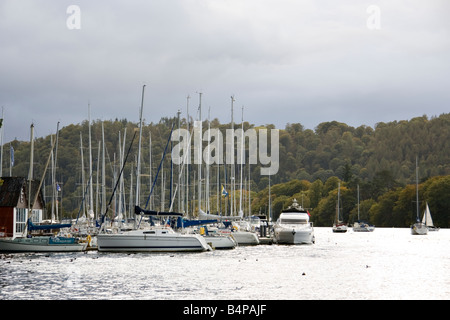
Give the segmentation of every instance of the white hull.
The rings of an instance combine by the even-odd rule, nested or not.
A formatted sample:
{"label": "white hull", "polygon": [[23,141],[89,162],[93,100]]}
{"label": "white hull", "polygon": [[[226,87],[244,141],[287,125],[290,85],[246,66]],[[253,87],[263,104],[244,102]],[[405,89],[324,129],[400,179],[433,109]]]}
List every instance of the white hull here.
{"label": "white hull", "polygon": [[233,249],[238,245],[236,241],[230,236],[226,236],[214,235],[210,236],[206,235],[204,237],[207,243],[214,249]]}
{"label": "white hull", "polygon": [[373,232],[375,228],[374,226],[364,223],[359,223],[355,222],[353,226],[353,231],[356,232]]}
{"label": "white hull", "polygon": [[25,238],[5,239],[0,239],[0,252],[78,252],[86,250],[87,243],[68,243],[63,240],[58,240],[59,238],[48,237],[44,236],[40,237]]}
{"label": "white hull", "polygon": [[428,231],[428,229],[425,224],[419,223],[415,223],[411,228],[411,234],[414,235],[427,235]]}
{"label": "white hull", "polygon": [[275,235],[275,242],[279,244],[314,244],[315,240],[313,228],[306,228],[298,229],[278,227],[276,228],[274,233]]}
{"label": "white hull", "polygon": [[333,232],[336,233],[343,233],[347,232],[348,229],[346,225],[334,225],[332,229]]}
{"label": "white hull", "polygon": [[197,234],[183,234],[177,233],[170,229],[163,229],[151,230],[138,230],[113,234],[101,234],[97,235],[97,241],[98,251],[107,252],[195,252],[211,250],[211,248],[202,236]]}
{"label": "white hull", "polygon": [[311,244],[315,243],[315,239],[313,225],[309,221],[309,213],[299,205],[294,198],[293,204],[281,213],[274,227],[274,242],[281,244]]}
{"label": "white hull", "polygon": [[249,245],[258,245],[259,243],[259,239],[256,233],[252,232],[242,231],[234,231],[236,232],[231,232],[231,235],[237,243],[239,245],[244,245],[242,246]]}

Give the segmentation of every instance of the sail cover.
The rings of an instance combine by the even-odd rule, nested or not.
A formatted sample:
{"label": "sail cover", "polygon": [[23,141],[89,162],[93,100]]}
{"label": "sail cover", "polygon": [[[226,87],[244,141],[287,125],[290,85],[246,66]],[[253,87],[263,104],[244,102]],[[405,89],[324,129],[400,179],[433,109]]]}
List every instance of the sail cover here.
{"label": "sail cover", "polygon": [[138,206],[135,206],[135,214],[139,215],[143,214],[141,215],[160,216],[183,216],[183,213],[172,212],[168,212],[149,210],[145,210]]}

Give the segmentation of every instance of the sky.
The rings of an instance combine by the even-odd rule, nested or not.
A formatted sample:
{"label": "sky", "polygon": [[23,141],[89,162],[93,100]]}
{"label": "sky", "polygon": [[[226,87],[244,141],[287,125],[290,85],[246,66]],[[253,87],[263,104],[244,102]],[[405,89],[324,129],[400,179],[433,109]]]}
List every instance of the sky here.
{"label": "sky", "polygon": [[161,117],[186,116],[187,110],[195,120],[201,97],[202,120],[218,118],[221,123],[231,122],[231,96],[234,96],[234,121],[239,124],[243,120],[256,125],[273,124],[281,130],[289,123],[301,123],[305,129],[314,129],[319,123],[335,120],[356,127],[363,125],[374,127],[376,123],[405,120],[424,115],[431,117],[449,112],[450,90],[450,1],[446,0],[209,0],[88,0],[0,0],[0,104],[3,114],[3,143],[13,140],[29,140],[31,122],[35,127],[36,136],[55,134],[58,122],[60,127],[87,121],[89,107],[92,120],[126,119],[138,123],[142,90],[145,84],[144,115],[145,122],[158,122]]}

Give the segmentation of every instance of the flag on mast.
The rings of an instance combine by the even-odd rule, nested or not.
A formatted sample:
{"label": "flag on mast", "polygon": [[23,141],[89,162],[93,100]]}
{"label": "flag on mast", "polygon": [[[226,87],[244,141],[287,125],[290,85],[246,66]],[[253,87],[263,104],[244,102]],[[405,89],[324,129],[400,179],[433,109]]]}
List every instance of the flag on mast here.
{"label": "flag on mast", "polygon": [[228,193],[225,189],[223,185],[222,184],[222,189],[221,193],[222,197],[227,197],[228,195]]}

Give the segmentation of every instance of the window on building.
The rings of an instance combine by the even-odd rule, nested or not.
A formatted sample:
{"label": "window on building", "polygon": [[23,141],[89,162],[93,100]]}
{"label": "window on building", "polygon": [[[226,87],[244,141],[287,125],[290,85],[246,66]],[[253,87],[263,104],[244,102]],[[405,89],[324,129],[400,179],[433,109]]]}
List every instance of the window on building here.
{"label": "window on building", "polygon": [[23,208],[16,208],[15,231],[17,233],[23,233],[25,229],[27,221],[27,209]]}

